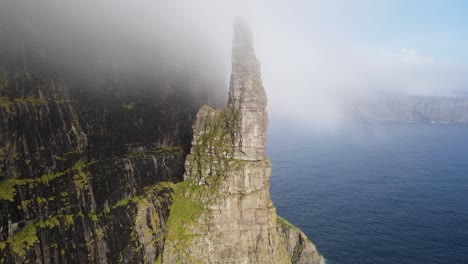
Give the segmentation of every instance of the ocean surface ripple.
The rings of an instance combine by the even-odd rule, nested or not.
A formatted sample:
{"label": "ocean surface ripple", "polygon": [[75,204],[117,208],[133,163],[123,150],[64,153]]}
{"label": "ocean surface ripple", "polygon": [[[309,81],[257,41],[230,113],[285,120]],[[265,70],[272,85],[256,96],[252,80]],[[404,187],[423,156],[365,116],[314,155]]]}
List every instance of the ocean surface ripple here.
{"label": "ocean surface ripple", "polygon": [[468,263],[468,126],[449,124],[376,124],[357,126],[340,133],[309,133],[305,130],[288,132],[278,127],[272,127],[269,131],[267,154],[272,162],[271,195],[279,214],[303,230],[327,259],[328,264],[381,264],[406,263],[411,264]]}

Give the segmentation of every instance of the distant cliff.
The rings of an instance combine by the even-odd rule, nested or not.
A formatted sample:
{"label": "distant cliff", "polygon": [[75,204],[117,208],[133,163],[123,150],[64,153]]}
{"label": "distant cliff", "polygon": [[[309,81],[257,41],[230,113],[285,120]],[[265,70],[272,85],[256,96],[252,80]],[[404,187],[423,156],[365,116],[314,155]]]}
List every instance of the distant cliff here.
{"label": "distant cliff", "polygon": [[411,96],[389,96],[387,97],[381,97],[357,101],[348,108],[351,111],[347,111],[351,118],[367,121],[404,122],[417,122],[458,123],[468,123],[468,98],[433,97]]}

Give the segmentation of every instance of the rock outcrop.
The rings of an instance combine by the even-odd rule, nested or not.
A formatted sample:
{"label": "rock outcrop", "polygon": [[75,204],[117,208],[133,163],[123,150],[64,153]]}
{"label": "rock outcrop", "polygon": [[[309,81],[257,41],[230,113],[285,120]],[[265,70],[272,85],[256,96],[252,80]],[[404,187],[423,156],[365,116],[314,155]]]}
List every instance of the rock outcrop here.
{"label": "rock outcrop", "polygon": [[235,21],[231,80],[228,104],[224,110],[215,110],[207,106],[202,107],[198,113],[193,129],[192,149],[185,162],[185,181],[174,186],[173,202],[167,225],[167,235],[162,259],[164,263],[324,263],[323,257],[316,251],[315,247],[302,232],[284,220],[278,217],[269,195],[270,162],[264,155],[266,129],[267,125],[266,96],[261,81],[259,64],[254,53],[251,34],[247,26],[240,18]]}

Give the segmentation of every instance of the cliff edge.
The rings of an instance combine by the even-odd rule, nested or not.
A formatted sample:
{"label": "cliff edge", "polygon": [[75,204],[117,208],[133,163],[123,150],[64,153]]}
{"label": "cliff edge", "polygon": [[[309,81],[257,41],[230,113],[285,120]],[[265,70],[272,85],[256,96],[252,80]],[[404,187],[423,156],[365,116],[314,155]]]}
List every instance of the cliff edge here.
{"label": "cliff edge", "polygon": [[202,107],[198,113],[193,129],[192,149],[186,159],[184,181],[175,185],[170,215],[167,222],[167,233],[162,260],[165,263],[325,263],[324,258],[317,252],[315,247],[301,231],[278,216],[269,195],[269,179],[271,171],[270,161],[264,155],[267,122],[266,95],[262,85],[259,63],[255,57],[250,30],[242,19],[235,19],[234,38],[232,53],[232,71],[228,103],[224,110],[215,110],[206,106]]}

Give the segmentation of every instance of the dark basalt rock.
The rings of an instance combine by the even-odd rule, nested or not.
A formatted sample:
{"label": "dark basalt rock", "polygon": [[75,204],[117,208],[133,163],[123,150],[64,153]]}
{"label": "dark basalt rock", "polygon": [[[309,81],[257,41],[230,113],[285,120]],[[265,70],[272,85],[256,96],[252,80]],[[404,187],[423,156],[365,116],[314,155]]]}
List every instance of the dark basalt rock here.
{"label": "dark basalt rock", "polygon": [[203,79],[195,72],[174,76],[170,74],[159,74],[158,78],[143,73],[117,72],[101,66],[84,70],[61,68],[47,56],[47,49],[28,37],[2,25],[0,41],[0,263],[154,263],[163,250],[165,225],[172,199],[172,184],[183,180],[185,158],[192,138],[191,127],[197,111],[202,104],[219,104],[218,82]]}

